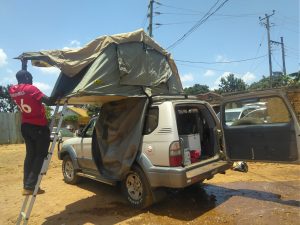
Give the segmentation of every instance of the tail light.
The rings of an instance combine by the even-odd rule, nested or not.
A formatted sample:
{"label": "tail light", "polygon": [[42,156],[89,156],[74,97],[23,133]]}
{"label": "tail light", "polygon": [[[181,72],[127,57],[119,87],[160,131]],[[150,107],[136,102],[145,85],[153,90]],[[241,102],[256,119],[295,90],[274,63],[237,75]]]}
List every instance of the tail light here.
{"label": "tail light", "polygon": [[179,141],[175,141],[171,143],[169,149],[169,158],[170,166],[173,167],[181,166],[182,164],[182,159],[183,161],[181,146]]}

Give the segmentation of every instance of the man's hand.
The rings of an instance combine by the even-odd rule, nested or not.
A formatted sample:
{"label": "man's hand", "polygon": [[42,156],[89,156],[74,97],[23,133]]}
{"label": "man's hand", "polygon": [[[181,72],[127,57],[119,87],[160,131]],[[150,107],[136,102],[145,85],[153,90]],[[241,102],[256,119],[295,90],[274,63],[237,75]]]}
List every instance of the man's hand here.
{"label": "man's hand", "polygon": [[44,103],[49,106],[51,106],[55,105],[55,103],[57,99],[58,98],[51,97],[47,97],[49,96],[44,95],[41,100],[42,102],[43,103]]}

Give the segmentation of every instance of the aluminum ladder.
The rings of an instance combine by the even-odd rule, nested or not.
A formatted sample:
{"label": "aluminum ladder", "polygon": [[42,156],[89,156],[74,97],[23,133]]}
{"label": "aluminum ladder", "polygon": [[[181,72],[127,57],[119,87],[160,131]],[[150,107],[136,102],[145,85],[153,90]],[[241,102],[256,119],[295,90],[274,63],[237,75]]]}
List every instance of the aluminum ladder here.
{"label": "aluminum ladder", "polygon": [[[56,131],[55,131],[53,140],[50,149],[47,156],[44,160],[35,188],[32,195],[27,195],[24,200],[16,223],[18,225],[22,224],[25,225],[27,224],[36,199],[36,196],[40,186],[41,181],[43,177],[46,173],[48,169],[53,153],[56,143],[58,139],[58,135],[60,130],[64,115],[67,105],[67,100],[66,100],[63,106],[62,110],[57,127]],[[50,126],[50,134],[52,134],[53,129],[56,117],[55,117],[58,112],[60,106],[59,102],[56,106]]]}

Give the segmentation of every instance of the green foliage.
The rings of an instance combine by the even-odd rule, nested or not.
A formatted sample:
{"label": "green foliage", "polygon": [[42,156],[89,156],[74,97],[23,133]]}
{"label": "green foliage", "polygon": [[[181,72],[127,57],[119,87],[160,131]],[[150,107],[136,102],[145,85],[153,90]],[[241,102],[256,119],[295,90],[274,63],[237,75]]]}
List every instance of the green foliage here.
{"label": "green foliage", "polygon": [[230,74],[224,78],[221,78],[221,82],[219,85],[219,93],[224,93],[233,92],[242,91],[246,90],[247,86],[245,82],[240,78],[236,78],[234,74]]}
{"label": "green foliage", "polygon": [[100,111],[101,107],[100,105],[86,105],[87,112],[90,118],[91,117],[98,115]]}
{"label": "green foliage", "polygon": [[78,122],[79,118],[79,116],[75,115],[68,115],[70,116],[65,116],[63,120],[63,121],[68,122]]}
{"label": "green foliage", "polygon": [[299,82],[300,82],[300,71],[290,74],[289,75],[294,81]]}
{"label": "green foliage", "polygon": [[54,110],[49,106],[45,106],[46,116],[46,117],[49,123],[51,121],[52,117],[52,113],[50,113]]}
{"label": "green foliage", "polygon": [[0,112],[15,112],[19,110],[17,106],[12,99],[9,94],[8,90],[11,85],[3,86],[0,85]]}
{"label": "green foliage", "polygon": [[290,74],[289,73],[289,77],[292,79],[289,81],[289,86],[294,87],[300,87],[300,71]]}
{"label": "green foliage", "polygon": [[[291,86],[293,82],[293,80],[290,75],[277,75],[272,77],[272,87],[274,88],[278,87],[282,87]],[[260,80],[251,84],[249,87],[250,90],[261,89],[265,89],[270,88],[270,77],[268,77],[262,76],[264,77]]]}
{"label": "green foliage", "polygon": [[184,89],[185,94],[191,95],[195,95],[209,92],[210,91],[208,86],[207,85],[195,84],[195,85],[191,87],[185,88]]}

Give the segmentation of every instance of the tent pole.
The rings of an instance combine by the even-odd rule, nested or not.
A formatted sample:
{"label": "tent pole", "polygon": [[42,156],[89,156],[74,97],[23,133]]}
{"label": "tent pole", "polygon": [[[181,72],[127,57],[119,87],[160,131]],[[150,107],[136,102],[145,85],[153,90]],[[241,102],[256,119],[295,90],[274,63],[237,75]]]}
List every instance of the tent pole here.
{"label": "tent pole", "polygon": [[26,70],[27,72],[27,60],[25,59],[21,59],[22,65],[22,70]]}

